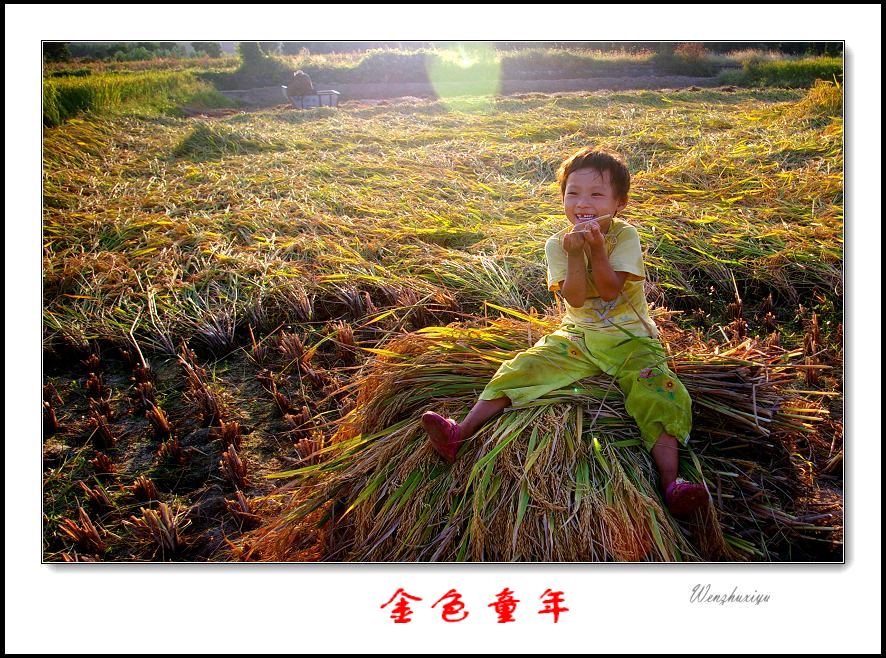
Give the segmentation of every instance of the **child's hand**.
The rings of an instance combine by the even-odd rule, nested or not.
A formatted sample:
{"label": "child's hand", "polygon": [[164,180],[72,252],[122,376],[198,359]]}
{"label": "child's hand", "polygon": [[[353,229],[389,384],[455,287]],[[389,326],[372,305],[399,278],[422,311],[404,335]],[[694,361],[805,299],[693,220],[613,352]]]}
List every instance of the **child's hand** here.
{"label": "child's hand", "polygon": [[572,231],[565,234],[563,240],[563,247],[566,252],[570,254],[582,253],[585,242],[585,234],[580,231],[575,231],[576,226]]}
{"label": "child's hand", "polygon": [[605,247],[605,240],[604,236],[596,222],[587,222],[588,227],[583,232],[584,242],[590,246],[592,250],[600,249]]}

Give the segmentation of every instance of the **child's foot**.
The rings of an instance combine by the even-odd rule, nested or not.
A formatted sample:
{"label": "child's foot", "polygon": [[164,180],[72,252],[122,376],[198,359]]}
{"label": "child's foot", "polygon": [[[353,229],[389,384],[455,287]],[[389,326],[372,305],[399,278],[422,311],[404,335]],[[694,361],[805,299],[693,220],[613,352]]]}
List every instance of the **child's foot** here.
{"label": "child's foot", "polygon": [[690,515],[704,505],[708,499],[708,493],[704,485],[700,484],[691,483],[681,478],[677,478],[665,491],[665,499],[671,514],[677,517],[685,517]]}
{"label": "child's foot", "polygon": [[423,427],[428,435],[433,448],[450,463],[455,463],[458,449],[461,443],[459,427],[456,421],[444,418],[438,414],[428,411],[423,414],[421,421]]}

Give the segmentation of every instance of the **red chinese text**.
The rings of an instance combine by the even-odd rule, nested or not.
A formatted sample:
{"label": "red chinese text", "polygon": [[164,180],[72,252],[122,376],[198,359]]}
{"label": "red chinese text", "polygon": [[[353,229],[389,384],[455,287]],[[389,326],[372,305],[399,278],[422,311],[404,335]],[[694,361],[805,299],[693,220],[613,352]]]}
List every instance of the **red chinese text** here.
{"label": "red chinese text", "polygon": [[[455,589],[451,589],[433,605],[431,607],[433,608],[446,599],[453,599],[448,603],[444,603],[443,608],[442,617],[445,622],[458,622],[464,620],[469,615],[469,611],[464,611],[465,606],[461,601],[461,595]],[[458,615],[463,612],[461,616]]]}
{"label": "red chinese text", "polygon": [[540,614],[550,613],[554,615],[553,617],[554,623],[558,623],[559,613],[561,612],[568,611],[570,608],[561,607],[563,592],[561,591],[553,592],[548,588],[540,598],[544,599],[545,596],[550,595],[548,599],[544,600],[545,608],[537,613]]}
{"label": "red chinese text", "polygon": [[410,599],[413,601],[420,601],[423,599],[408,594],[403,588],[399,588],[387,603],[380,607],[384,608],[393,602],[395,598],[399,595],[400,599],[392,609],[391,616],[395,623],[410,623],[412,620],[407,617],[413,614],[406,599]]}
{"label": "red chinese text", "polygon": [[498,623],[515,622],[513,615],[519,601],[513,598],[513,593],[509,588],[505,588],[503,591],[496,595],[496,601],[487,605],[493,607],[498,615]]}

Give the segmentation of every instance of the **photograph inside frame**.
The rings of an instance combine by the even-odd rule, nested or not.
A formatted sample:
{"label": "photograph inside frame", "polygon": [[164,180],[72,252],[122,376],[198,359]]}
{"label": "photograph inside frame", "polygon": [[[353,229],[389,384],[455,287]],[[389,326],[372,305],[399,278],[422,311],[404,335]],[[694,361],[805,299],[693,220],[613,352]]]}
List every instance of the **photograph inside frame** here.
{"label": "photograph inside frame", "polygon": [[43,562],[618,562],[843,563],[843,100],[844,42],[414,42],[44,42],[43,46],[42,227],[42,454]]}

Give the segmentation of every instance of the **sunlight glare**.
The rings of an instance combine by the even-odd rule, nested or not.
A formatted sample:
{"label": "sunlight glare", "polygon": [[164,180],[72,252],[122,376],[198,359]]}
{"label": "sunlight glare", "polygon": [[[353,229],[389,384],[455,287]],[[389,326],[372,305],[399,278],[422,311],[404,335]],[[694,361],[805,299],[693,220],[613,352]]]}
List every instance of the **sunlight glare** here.
{"label": "sunlight glare", "polygon": [[486,113],[493,109],[492,97],[500,92],[501,67],[499,59],[492,44],[482,43],[450,43],[441,45],[432,56],[427,57],[426,66],[429,80],[437,97],[445,103],[450,109],[475,113]]}

